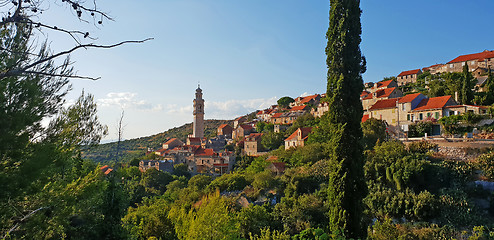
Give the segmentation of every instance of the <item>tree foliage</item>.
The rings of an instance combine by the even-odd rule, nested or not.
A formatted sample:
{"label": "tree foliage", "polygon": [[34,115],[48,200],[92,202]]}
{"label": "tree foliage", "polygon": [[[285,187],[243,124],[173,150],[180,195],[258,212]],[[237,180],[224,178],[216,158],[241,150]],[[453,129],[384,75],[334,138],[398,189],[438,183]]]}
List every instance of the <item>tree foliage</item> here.
{"label": "tree foliage", "polygon": [[365,59],[362,55],[359,45],[361,41],[360,0],[331,0],[330,5],[330,21],[326,37],[328,41],[326,49],[328,71],[327,92],[329,110],[322,118],[318,128],[314,129],[313,139],[320,142],[328,142],[331,146],[329,161],[330,180],[328,186],[328,201],[332,203],[329,209],[329,227],[332,232],[343,231],[346,236],[354,238],[365,237],[366,233],[362,220],[363,205],[361,200],[366,194],[366,188],[363,169],[363,149],[361,144],[362,132],[360,123],[363,113],[361,102],[359,97],[363,87],[363,83],[361,75],[366,70]]}

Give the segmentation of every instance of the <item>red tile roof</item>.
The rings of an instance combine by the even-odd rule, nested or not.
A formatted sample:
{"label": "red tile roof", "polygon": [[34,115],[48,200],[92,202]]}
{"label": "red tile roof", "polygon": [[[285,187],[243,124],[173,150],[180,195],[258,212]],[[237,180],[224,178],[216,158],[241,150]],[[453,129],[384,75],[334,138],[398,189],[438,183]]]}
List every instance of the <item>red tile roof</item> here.
{"label": "red tile roof", "polygon": [[166,142],[165,143],[165,144],[169,144],[178,139],[176,138],[172,138],[170,139]]}
{"label": "red tile roof", "polygon": [[368,109],[371,110],[376,110],[390,108],[395,108],[396,106],[396,102],[400,99],[398,98],[392,98],[390,99],[385,99],[377,101],[373,106]]}
{"label": "red tile roof", "polygon": [[474,60],[482,60],[488,58],[494,58],[494,51],[489,51],[485,50],[484,52],[472,54],[462,55],[454,59],[447,63],[453,63],[469,61]]}
{"label": "red tile roof", "polygon": [[369,119],[369,115],[368,114],[364,114],[361,120],[362,123],[368,120]]}
{"label": "red tile roof", "polygon": [[425,71],[438,67],[442,66],[443,65],[445,64],[436,64],[428,67],[425,67],[421,70]]}
{"label": "red tile roof", "polygon": [[394,80],[389,80],[385,81],[377,82],[374,87],[375,88],[386,87],[390,85],[393,81]]}
{"label": "red tile roof", "polygon": [[316,95],[312,95],[304,97],[301,99],[300,103],[305,104],[303,103],[307,103],[312,100],[317,98],[320,95],[318,94],[314,94]]}
{"label": "red tile roof", "polygon": [[[392,88],[388,88],[379,90],[375,92],[376,94],[376,98],[389,97],[393,91],[394,91],[398,88],[394,87]],[[369,94],[364,98],[362,99],[371,99],[375,96],[373,94]]]}
{"label": "red tile roof", "polygon": [[435,109],[439,109],[445,107],[447,103],[453,97],[449,96],[440,96],[442,97],[437,97],[425,99],[422,100],[415,109],[411,110],[413,111],[430,110]]}
{"label": "red tile roof", "polygon": [[362,91],[361,95],[360,96],[360,97],[364,97],[368,95],[370,93],[366,91]]}
{"label": "red tile roof", "polygon": [[259,112],[258,110],[257,115],[261,115],[265,113],[264,112],[263,110],[260,111]]}
{"label": "red tile roof", "polygon": [[191,143],[194,142],[199,142],[200,144],[201,140],[202,139],[195,137],[190,137],[188,138]]}
{"label": "red tile roof", "polygon": [[103,165],[105,166],[100,167],[100,170],[104,170],[110,166],[107,165]]}
{"label": "red tile roof", "polygon": [[235,121],[239,121],[243,118],[244,119],[246,118],[243,116],[236,118]]}
{"label": "red tile roof", "polygon": [[309,106],[305,105],[301,105],[303,106],[296,106],[291,108],[290,111],[300,111],[307,110],[305,109]]}
{"label": "red tile roof", "polygon": [[271,117],[275,118],[279,118],[283,113],[281,111],[280,113],[276,113]]}
{"label": "red tile roof", "polygon": [[195,153],[195,155],[200,156],[214,156],[218,154],[216,153],[215,153],[213,149],[208,149],[210,148],[205,149],[201,148],[198,148]]}
{"label": "red tile roof", "polygon": [[107,175],[113,171],[113,169],[112,168],[108,168],[105,172],[104,174]]}
{"label": "red tile roof", "polygon": [[263,134],[264,133],[252,133],[246,137],[245,141],[255,141],[259,139]]}
{"label": "red tile roof", "polygon": [[416,98],[422,94],[420,93],[416,93],[414,94],[410,94],[406,95],[399,100],[398,103],[406,103],[411,102]]}
{"label": "red tile roof", "polygon": [[312,130],[312,127],[302,127],[304,128],[299,128],[286,139],[285,140],[285,141],[289,141],[294,139],[298,137],[299,130],[300,132],[301,130],[301,134],[302,140],[308,139],[307,138],[308,136]]}
{"label": "red tile roof", "polygon": [[246,130],[252,129],[253,128],[252,125],[247,124],[243,124],[238,127],[240,127]]}
{"label": "red tile roof", "polygon": [[401,72],[398,76],[398,77],[400,76],[404,76],[408,75],[417,74],[422,70],[418,69],[413,69],[415,70],[410,70]]}
{"label": "red tile roof", "polygon": [[230,127],[232,127],[227,124],[221,124],[218,128],[218,129],[222,129],[228,126]]}

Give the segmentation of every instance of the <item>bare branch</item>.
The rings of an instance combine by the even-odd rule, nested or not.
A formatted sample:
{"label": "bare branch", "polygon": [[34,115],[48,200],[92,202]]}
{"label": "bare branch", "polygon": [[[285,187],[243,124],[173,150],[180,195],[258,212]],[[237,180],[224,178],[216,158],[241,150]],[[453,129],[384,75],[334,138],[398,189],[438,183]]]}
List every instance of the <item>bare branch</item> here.
{"label": "bare branch", "polygon": [[[153,38],[146,38],[148,39],[140,40],[135,40],[123,41],[115,44],[109,45],[102,45],[90,44],[78,45],[69,50],[63,51],[52,55],[34,62],[23,67],[22,68],[9,70],[0,73],[0,79],[11,76],[22,74],[22,72],[27,72],[29,68],[30,69],[38,65],[54,59],[62,56],[67,55],[81,48],[102,48],[106,49],[109,48],[113,48],[124,44],[135,43],[143,43],[150,40],[153,40]],[[66,76],[69,77],[71,76]]]}
{"label": "bare branch", "polygon": [[[49,208],[47,207],[41,207],[31,212],[25,216],[21,219],[20,218],[19,222],[23,222],[35,214],[40,211]],[[5,239],[14,231],[18,228],[19,224],[20,223],[16,223],[13,227],[9,229],[9,230],[3,237],[3,239]]]}
{"label": "bare branch", "polygon": [[71,75],[57,74],[43,72],[35,71],[24,71],[19,74],[19,75],[26,74],[33,74],[46,76],[57,77],[64,77],[74,79],[82,79],[91,80],[95,81],[101,79],[101,77],[95,77],[97,78],[92,77],[75,75]]}

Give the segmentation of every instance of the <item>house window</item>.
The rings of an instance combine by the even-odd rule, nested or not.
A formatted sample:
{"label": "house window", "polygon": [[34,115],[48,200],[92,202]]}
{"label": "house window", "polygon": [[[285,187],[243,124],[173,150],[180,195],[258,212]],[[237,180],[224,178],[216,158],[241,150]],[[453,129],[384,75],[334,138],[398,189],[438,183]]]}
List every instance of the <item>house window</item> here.
{"label": "house window", "polygon": [[449,116],[450,116],[454,115],[454,111],[449,111]]}
{"label": "house window", "polygon": [[411,117],[410,119],[410,114],[407,114],[407,121],[410,121]]}
{"label": "house window", "polygon": [[435,119],[439,119],[439,112],[435,112]]}
{"label": "house window", "polygon": [[419,115],[419,120],[423,120],[423,114],[421,112]]}
{"label": "house window", "polygon": [[429,118],[431,117],[431,113],[429,111],[427,114],[428,119]]}
{"label": "house window", "polygon": [[406,109],[405,104],[402,104],[402,111],[405,111]]}

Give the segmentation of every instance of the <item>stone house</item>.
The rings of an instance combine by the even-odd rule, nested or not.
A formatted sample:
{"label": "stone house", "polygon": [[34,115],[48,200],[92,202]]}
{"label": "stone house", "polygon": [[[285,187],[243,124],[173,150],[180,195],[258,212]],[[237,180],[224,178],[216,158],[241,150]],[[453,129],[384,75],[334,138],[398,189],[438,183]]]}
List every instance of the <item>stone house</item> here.
{"label": "stone house", "polygon": [[170,149],[175,148],[175,147],[184,145],[184,143],[178,139],[176,138],[172,138],[170,139],[162,145],[163,149]]}
{"label": "stone house", "polygon": [[449,106],[458,105],[451,96],[440,96],[442,97],[426,98],[424,99],[418,104],[416,108],[412,109],[407,116],[410,120],[417,121],[421,121],[427,119],[433,119],[437,120],[444,116],[448,116],[449,112],[446,111],[446,107]]}
{"label": "stone house", "polygon": [[491,70],[494,66],[494,51],[485,50],[485,51],[478,53],[462,55],[450,61],[441,67],[439,71],[442,72],[459,72],[463,71],[463,66],[467,63],[470,71],[480,67],[487,69],[491,66]]}
{"label": "stone house", "polygon": [[231,139],[232,137],[233,128],[229,125],[227,124],[223,124],[219,126],[217,130],[217,136],[223,136],[228,139]]}
{"label": "stone house", "polygon": [[390,98],[392,99],[387,99],[379,100],[366,111],[365,114],[368,114],[368,117],[386,121],[389,125],[397,125],[398,116],[397,105],[399,98]]}
{"label": "stone house", "polygon": [[444,64],[437,64],[427,67],[423,68],[422,71],[423,72],[430,72],[431,74],[435,74],[440,73],[440,70]]}
{"label": "stone house", "polygon": [[287,138],[283,141],[285,141],[285,150],[286,150],[293,147],[303,147],[305,144],[312,129],[311,127],[302,127],[304,128],[299,128],[294,132]]}
{"label": "stone house", "polygon": [[234,120],[234,127],[232,128],[237,129],[238,126],[247,121],[248,120],[244,117],[246,116],[242,116],[237,118]]}
{"label": "stone house", "polygon": [[321,95],[319,94],[315,94],[313,95],[302,97],[298,97],[294,99],[295,101],[291,103],[290,104],[289,106],[291,107],[309,105],[316,106],[318,105],[321,98]]}
{"label": "stone house", "polygon": [[483,106],[467,105],[453,105],[449,106],[446,106],[444,110],[444,116],[448,116],[455,115],[463,114],[467,112],[471,112],[477,114],[487,114],[488,107]]}
{"label": "stone house", "polygon": [[397,77],[397,81],[399,86],[401,86],[410,83],[415,83],[417,80],[418,75],[422,74],[422,70],[420,69],[413,69],[415,70],[410,70],[401,72]]}
{"label": "stone house", "polygon": [[329,104],[326,102],[322,102],[318,104],[317,108],[315,108],[311,109],[311,114],[315,117],[321,117],[323,116],[325,112],[329,111]]}
{"label": "stone house", "polygon": [[296,121],[297,118],[305,114],[305,111],[296,111],[292,112],[288,112],[278,113],[274,115],[273,116],[271,119],[271,123],[275,124],[276,125],[289,125]]}
{"label": "stone house", "polygon": [[415,93],[413,94],[409,94],[403,97],[398,100],[398,106],[397,106],[399,113],[399,123],[401,126],[413,123],[416,119],[414,119],[414,116],[409,114],[410,111],[416,108],[420,104],[422,100],[427,98],[427,97],[420,93]]}
{"label": "stone house", "polygon": [[235,139],[239,139],[242,138],[247,135],[248,135],[254,131],[253,126],[249,124],[240,124],[233,132],[233,136],[231,136]]}
{"label": "stone house", "polygon": [[263,155],[259,152],[263,152],[263,148],[261,142],[263,133],[252,133],[244,139],[244,151],[246,155],[251,156],[256,156]]}
{"label": "stone house", "polygon": [[390,88],[378,89],[375,91],[371,93],[363,91],[360,96],[362,103],[363,108],[364,110],[369,108],[377,102],[377,101],[386,99],[397,98],[402,97],[403,95],[402,91],[396,87],[392,87]]}

